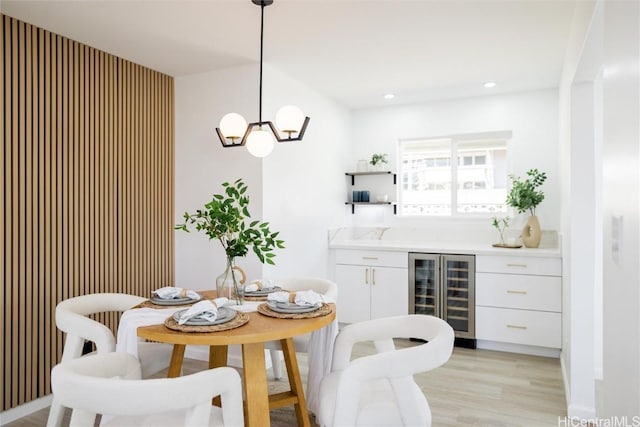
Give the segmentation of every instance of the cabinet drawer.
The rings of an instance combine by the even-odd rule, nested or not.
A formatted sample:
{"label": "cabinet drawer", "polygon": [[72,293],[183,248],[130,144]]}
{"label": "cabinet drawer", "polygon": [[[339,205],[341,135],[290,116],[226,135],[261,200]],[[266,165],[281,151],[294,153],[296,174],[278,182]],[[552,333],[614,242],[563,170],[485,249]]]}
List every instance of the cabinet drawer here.
{"label": "cabinet drawer", "polygon": [[476,305],[483,306],[524,309],[557,312],[561,312],[561,278],[552,276],[542,276],[488,273],[476,273]]}
{"label": "cabinet drawer", "polygon": [[557,313],[523,310],[483,307],[476,307],[476,335],[477,339],[554,348],[561,348],[561,314]]}
{"label": "cabinet drawer", "polygon": [[336,250],[336,264],[358,265],[381,266],[407,268],[408,264],[408,252],[377,251],[351,250],[344,249]]}
{"label": "cabinet drawer", "polygon": [[561,262],[561,258],[529,257],[495,256],[476,256],[476,272],[506,273],[519,274],[527,274],[553,276],[561,276],[562,272]]}

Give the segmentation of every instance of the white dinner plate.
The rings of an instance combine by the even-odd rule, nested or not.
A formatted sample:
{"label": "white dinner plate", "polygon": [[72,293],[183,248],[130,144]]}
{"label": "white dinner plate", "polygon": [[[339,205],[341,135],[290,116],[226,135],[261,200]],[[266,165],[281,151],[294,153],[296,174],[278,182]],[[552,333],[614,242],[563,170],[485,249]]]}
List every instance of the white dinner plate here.
{"label": "white dinner plate", "polygon": [[267,304],[270,309],[277,312],[292,314],[295,313],[305,313],[317,310],[321,307],[321,303],[315,306],[300,306],[294,303],[286,303],[271,301],[267,301]]}
{"label": "white dinner plate", "polygon": [[[216,320],[212,321],[196,317],[190,319],[184,323],[185,325],[196,326],[207,326],[220,324],[228,322],[232,320],[236,315],[236,311],[229,308],[222,307],[218,309],[218,314]],[[181,314],[188,310],[188,309],[178,311],[173,314],[173,318],[176,322],[180,322],[179,321]]]}
{"label": "white dinner plate", "polygon": [[187,297],[174,298],[170,299],[166,299],[160,298],[155,295],[151,297],[150,301],[155,304],[160,305],[168,306],[179,305],[183,305],[198,301]]}
{"label": "white dinner plate", "polygon": [[245,291],[245,295],[248,296],[262,296],[267,295],[273,292],[279,291],[282,289],[281,288],[277,286],[273,288],[268,290],[263,290],[253,291],[251,292]]}

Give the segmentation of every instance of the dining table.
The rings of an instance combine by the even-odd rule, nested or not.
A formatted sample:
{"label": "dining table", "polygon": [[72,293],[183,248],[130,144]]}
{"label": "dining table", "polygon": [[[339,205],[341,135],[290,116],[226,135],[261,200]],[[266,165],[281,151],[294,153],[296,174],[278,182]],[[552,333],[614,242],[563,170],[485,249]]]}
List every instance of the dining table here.
{"label": "dining table", "polygon": [[[164,322],[149,324],[152,314],[147,316],[141,323],[129,322],[129,329],[133,326],[136,330],[137,337],[149,341],[172,344],[173,348],[167,377],[176,377],[180,375],[187,345],[204,345],[209,347],[209,361],[208,365],[210,369],[227,365],[228,347],[232,345],[240,345],[242,357],[242,379],[245,398],[245,426],[263,427],[270,425],[270,410],[293,404],[298,426],[310,426],[308,409],[292,337],[313,332],[310,347],[316,347],[315,356],[319,356],[324,360],[311,362],[309,375],[319,384],[319,380],[323,374],[312,370],[326,370],[330,368],[330,355],[332,351],[332,343],[337,333],[336,308],[334,303],[323,303],[323,315],[315,317],[295,318],[282,318],[265,315],[263,306],[261,312],[257,311],[260,303],[249,303],[242,306],[230,307],[242,313],[247,321],[243,325],[226,330],[211,332],[194,332],[186,330],[177,330],[167,327]],[[265,343],[270,341],[279,341],[282,348],[290,390],[269,395],[265,354]],[[199,292],[206,298],[215,299],[215,291]],[[123,319],[128,312],[135,317],[137,308],[123,313]],[[118,342],[120,345],[121,335],[122,321],[118,333]],[[164,309],[164,317],[173,311]],[[127,351],[126,344],[121,350]]]}

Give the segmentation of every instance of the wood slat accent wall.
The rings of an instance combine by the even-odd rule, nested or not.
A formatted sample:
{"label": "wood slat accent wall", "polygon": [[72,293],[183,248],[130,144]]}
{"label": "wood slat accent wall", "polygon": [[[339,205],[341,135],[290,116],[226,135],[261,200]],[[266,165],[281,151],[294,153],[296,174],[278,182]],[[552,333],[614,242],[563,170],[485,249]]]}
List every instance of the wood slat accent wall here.
{"label": "wood slat accent wall", "polygon": [[[1,185],[0,236],[2,256],[0,272],[5,284],[1,294],[3,351],[0,355],[2,410],[6,410],[50,393],[50,369],[61,359],[63,336],[56,328],[54,317],[56,303],[74,296],[98,292],[122,292],[147,296],[154,288],[174,283],[173,179],[174,175],[174,83],[172,78],[1,14],[0,27],[2,51],[0,69],[3,83],[0,87],[3,148],[0,152]],[[118,314],[111,313],[97,316],[115,330]]]}

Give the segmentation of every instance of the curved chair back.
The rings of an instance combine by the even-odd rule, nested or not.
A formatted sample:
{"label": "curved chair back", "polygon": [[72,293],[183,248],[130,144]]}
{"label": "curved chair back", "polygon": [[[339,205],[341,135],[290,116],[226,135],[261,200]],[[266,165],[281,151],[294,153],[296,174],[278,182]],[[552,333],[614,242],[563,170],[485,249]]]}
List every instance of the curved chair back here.
{"label": "curved chair back", "polygon": [[132,295],[116,293],[102,293],[79,296],[62,301],[56,306],[56,327],[67,334],[62,357],[63,362],[80,357],[85,339],[94,342],[98,353],[111,352],[115,351],[115,338],[111,330],[106,326],[86,316],[97,313],[115,311],[124,311],[142,302],[145,298]]}
{"label": "curved chair back", "polygon": [[[133,295],[118,293],[99,293],[80,296],[61,301],[56,307],[55,316],[56,326],[66,334],[61,362],[67,362],[81,357],[85,339],[95,343],[98,354],[114,352],[116,340],[112,332],[107,326],[88,317],[89,315],[104,312],[125,311],[143,302],[145,298]],[[144,367],[148,374],[162,369],[168,365],[171,347],[164,344],[150,343],[148,347],[153,346],[155,352],[145,351]],[[49,414],[47,425],[56,427],[61,425],[64,412],[54,392]]]}
{"label": "curved chair back", "polygon": [[[140,365],[136,358],[128,353],[114,353],[96,354],[62,363],[52,369],[52,389],[63,406],[73,409],[70,426],[94,425],[96,414],[106,414],[107,425],[173,425],[196,426],[209,425],[212,414],[224,425],[235,426],[243,425],[242,393],[240,376],[234,369],[226,367],[203,371],[185,377],[140,380]],[[219,394],[222,399],[222,410],[211,406],[211,399]]]}
{"label": "curved chair back", "polygon": [[336,283],[326,279],[313,277],[290,277],[277,280],[277,284],[283,288],[291,291],[312,290],[318,293],[326,296],[330,298],[334,301],[337,301],[338,295],[338,287]]}
{"label": "curved chair back", "polygon": [[[420,315],[409,315],[372,320],[348,325],[340,331],[335,341],[331,374],[323,380],[321,385],[319,419],[321,425],[353,425],[366,424],[381,418],[381,414],[396,417],[383,421],[397,425],[430,425],[431,415],[427,400],[413,379],[413,375],[439,367],[451,357],[454,340],[454,330],[443,320],[432,316]],[[374,341],[377,354],[351,360],[353,347],[358,342]],[[393,338],[419,338],[428,342],[422,344],[400,349],[395,348]],[[383,391],[376,396],[377,401],[364,402],[367,398],[364,392],[377,387]]]}
{"label": "curved chair back", "polygon": [[[329,298],[334,302],[337,302],[338,294],[338,287],[336,283],[326,279],[314,277],[290,277],[277,280],[276,283],[285,290],[292,291],[312,290]],[[279,379],[283,378],[281,346],[279,342],[267,342],[264,346],[270,350],[270,356],[273,370],[274,378]],[[294,337],[294,345],[297,352],[306,352],[308,351],[311,334],[306,334]]]}

